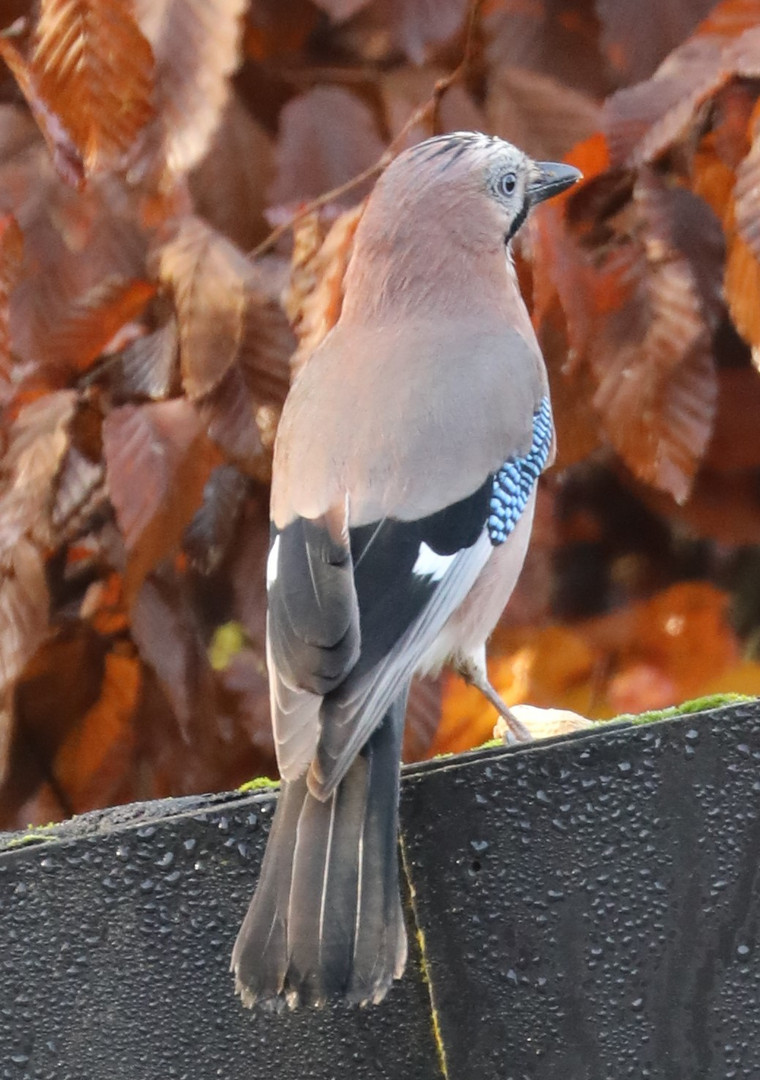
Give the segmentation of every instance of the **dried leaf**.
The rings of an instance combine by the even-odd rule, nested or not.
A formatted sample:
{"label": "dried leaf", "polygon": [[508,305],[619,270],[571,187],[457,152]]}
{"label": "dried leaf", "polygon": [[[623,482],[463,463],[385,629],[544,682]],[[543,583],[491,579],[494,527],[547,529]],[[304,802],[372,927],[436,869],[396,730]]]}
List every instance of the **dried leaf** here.
{"label": "dried leaf", "polygon": [[[653,173],[642,172],[634,188],[634,201],[620,211],[620,189],[614,174],[593,181],[567,202],[569,217],[584,246],[561,230],[542,234],[549,247],[541,255],[562,302],[572,351],[568,374],[586,362],[595,387],[593,402],[608,438],[635,475],[671,493],[679,502],[685,498],[709,437],[715,408],[716,385],[709,330],[716,324],[720,300],[719,259],[721,248],[719,228],[704,203],[685,192],[670,190]],[[590,209],[598,238],[591,244],[586,219],[574,216],[582,205]],[[687,236],[680,235],[676,219],[686,217],[690,223]],[[602,222],[595,216],[607,197],[608,215]]]}
{"label": "dried leaf", "polygon": [[483,6],[482,23],[488,69],[493,72],[505,67],[527,68],[556,78],[563,84],[600,98],[610,91],[609,72],[599,43],[600,27],[595,5],[581,0],[566,0],[560,4],[519,0],[492,0]]}
{"label": "dried leaf", "polygon": [[591,365],[599,384],[593,401],[602,416],[607,435],[636,475],[670,492],[678,502],[684,501],[711,432],[717,393],[715,373],[699,287],[691,266],[676,246],[669,222],[672,206],[669,193],[649,177],[640,178],[634,192],[644,230],[644,262],[633,246],[612,271],[626,292],[623,310],[607,321],[618,349],[611,355],[604,356],[612,343],[600,335],[600,349],[591,348]]}
{"label": "dried leaf", "polygon": [[270,230],[264,214],[266,206],[265,194],[273,177],[273,141],[262,126],[252,117],[240,99],[233,96],[225,109],[221,122],[213,134],[208,151],[190,177],[189,182],[196,213],[244,251],[250,250],[263,240]]}
{"label": "dried leaf", "polygon": [[468,5],[467,0],[392,0],[389,21],[389,25],[397,42],[414,64],[422,64],[430,47],[449,40],[463,27]]}
{"label": "dried leaf", "polygon": [[244,331],[244,319],[249,293],[250,263],[234,245],[197,218],[190,218],[182,222],[174,238],[158,251],[159,277],[163,284],[172,290],[179,325],[180,357],[183,384],[191,400],[207,395],[219,385],[238,355]]}
{"label": "dried leaf", "polygon": [[724,286],[730,314],[734,324],[739,333],[752,349],[753,361],[760,370],[760,263],[746,242],[737,233],[731,241],[726,264]]}
{"label": "dried leaf", "polygon": [[0,401],[6,401],[9,391],[11,356],[10,323],[10,296],[20,277],[23,252],[23,236],[16,220],[11,214],[0,217]]}
{"label": "dried leaf", "polygon": [[124,595],[122,578],[117,572],[111,572],[107,577],[96,581],[88,588],[81,605],[80,616],[99,635],[104,638],[111,638],[125,633],[129,625]]}
{"label": "dried leaf", "polygon": [[220,707],[226,707],[227,716],[236,721],[240,733],[234,741],[237,754],[246,743],[256,751],[256,773],[242,772],[241,776],[262,775],[276,775],[276,765],[270,711],[269,692],[266,666],[262,656],[251,648],[242,648],[217,675],[217,682],[220,689]]}
{"label": "dried leaf", "polygon": [[270,290],[270,283],[263,271],[252,265],[232,243],[198,219],[191,218],[182,223],[175,238],[158,252],[161,280],[172,289],[179,325],[181,371],[185,390],[192,399],[205,398],[219,388],[234,363],[239,362],[253,395],[263,401],[282,402],[287,384],[287,362],[295,342],[279,302]]}
{"label": "dried leaf", "polygon": [[136,194],[125,188],[118,178],[105,176],[89,182],[87,188],[79,194],[58,179],[41,140],[8,165],[0,166],[0,206],[14,213],[24,230],[24,273],[11,298],[11,332],[15,356],[36,368],[42,356],[50,356],[64,321],[84,298],[109,278],[144,279],[146,239],[136,219]]}
{"label": "dried leaf", "polygon": [[120,792],[128,781],[135,749],[134,719],[141,685],[140,667],[135,658],[114,653],[106,655],[100,697],[69,733],[55,757],[53,766],[56,779],[66,798],[71,813],[79,813],[118,801]]}
{"label": "dried leaf", "polygon": [[105,279],[77,300],[67,316],[59,326],[57,334],[49,339],[43,357],[46,363],[70,376],[86,371],[107,348],[121,329],[140,314],[147,303],[156,294],[156,286],[144,280],[127,280],[119,276],[112,276]]}
{"label": "dried leaf", "polygon": [[132,597],[147,573],[165,556],[178,550],[183,531],[200,504],[203,488],[218,459],[204,435],[200,418],[190,402],[182,399],[116,409],[105,418],[103,436],[108,490],[129,557],[127,592]]}
{"label": "dried leaf", "polygon": [[152,114],[153,58],[151,48],[136,23],[128,0],[41,0],[40,18],[34,32],[33,52],[30,64],[32,83],[50,116],[47,125],[49,138],[58,123],[65,130],[64,138],[72,141],[89,174],[114,169],[123,165],[134,149],[137,136]]}
{"label": "dried leaf", "polygon": [[760,469],[760,426],[757,421],[760,411],[760,376],[756,369],[749,367],[723,368],[718,371],[719,390],[718,409],[713,434],[704,459],[704,467],[722,474]]}
{"label": "dried leaf", "polygon": [[52,543],[54,531],[51,521],[55,481],[65,454],[70,444],[69,428],[76,409],[76,396],[70,391],[59,391],[45,396],[21,408],[8,433],[9,444],[0,471],[0,557],[14,549],[24,535],[29,535],[46,547]]}
{"label": "dried leaf", "polygon": [[89,515],[104,497],[104,470],[102,462],[92,460],[75,447],[72,447],[66,456],[58,478],[51,518],[56,535],[60,537],[73,535],[84,526]]}
{"label": "dried leaf", "polygon": [[343,296],[343,279],[353,247],[353,238],[365,205],[360,205],[341,214],[325,234],[318,215],[313,214],[301,219],[296,229],[290,282],[283,296],[283,304],[298,337],[298,347],[290,362],[294,375],[337,321],[341,311]]}
{"label": "dried leaf", "polygon": [[601,117],[600,107],[591,97],[564,85],[551,76],[516,67],[504,67],[497,70],[490,84],[486,102],[487,130],[510,141],[538,160],[561,160],[573,145],[584,140],[598,129]]}
{"label": "dried leaf", "polygon": [[734,38],[738,36],[749,27],[755,26],[760,16],[760,3],[756,0],[720,0],[700,26],[698,31],[702,34],[712,34],[728,38]]}
{"label": "dried leaf", "polygon": [[736,227],[740,236],[755,257],[760,259],[760,109],[757,113],[759,119],[754,122],[754,136],[750,149],[737,171],[734,194]]}
{"label": "dried leaf", "polygon": [[[421,65],[435,53],[442,52],[447,45],[455,46],[455,37],[463,30],[469,0],[372,0],[332,35],[339,49],[358,56],[381,69],[398,63],[400,52],[417,65]],[[337,0],[342,6],[346,6],[346,0]],[[331,5],[336,1],[328,0]]]}
{"label": "dried leaf", "polygon": [[194,728],[203,727],[196,721],[204,721],[211,734],[213,711],[213,695],[211,670],[197,621],[189,604],[184,585],[171,576],[164,578],[153,576],[144,583],[137,597],[132,614],[132,635],[144,661],[152,667],[172,708],[184,740],[189,743]]}
{"label": "dried leaf", "polygon": [[628,84],[648,78],[671,51],[680,45],[714,4],[714,0],[670,0],[666,3],[655,1],[643,7],[640,0],[597,0],[595,8],[602,25],[602,42],[608,59],[619,83]]}
{"label": "dried leaf", "polygon": [[256,404],[240,366],[233,366],[221,383],[213,392],[198,402],[199,413],[207,427],[208,435],[224,452],[227,457],[243,471],[261,480],[267,480],[269,469],[258,425]]}
{"label": "dried leaf", "polygon": [[185,0],[181,4],[170,0],[134,0],[134,8],[138,22],[151,45],[155,57],[157,121],[148,137],[148,154],[157,170],[168,169],[169,175],[183,176],[197,165],[206,153],[229,96],[229,79],[240,62],[241,17],[246,5],[244,0]]}
{"label": "dried leaf", "polygon": [[238,523],[248,483],[247,478],[233,466],[223,465],[213,471],[204,489],[203,502],[185,532],[183,546],[195,567],[207,575],[216,570],[227,554],[236,535]]}
{"label": "dried leaf", "polygon": [[[293,99],[283,108],[280,117],[280,135],[276,149],[276,177],[270,192],[270,202],[276,205],[298,203],[309,200],[343,184],[376,163],[386,149],[378,133],[372,111],[352,93],[336,86],[318,86],[308,92]],[[353,205],[368,193],[372,181],[368,180],[335,201],[342,206]],[[304,162],[308,162],[308,169],[304,169]]]}
{"label": "dried leaf", "polygon": [[[389,71],[383,75],[380,86],[389,133],[395,140],[414,112],[431,100],[436,83],[447,75],[445,68],[429,66],[420,68],[404,66]],[[483,113],[463,86],[456,83],[446,91],[439,103],[437,116],[438,128],[441,132],[452,131],[487,130],[488,126]],[[409,147],[433,134],[431,116],[409,129],[400,147]]]}
{"label": "dried leaf", "polygon": [[363,8],[367,6],[370,0],[314,0],[317,4],[330,18],[333,22],[340,23],[352,17]]}
{"label": "dried leaf", "polygon": [[175,387],[179,346],[177,321],[172,313],[163,325],[131,343],[119,356],[117,373],[113,374],[113,365],[110,369],[112,376],[109,386],[114,397],[120,401],[127,398],[142,397],[158,400],[168,397]]}
{"label": "dried leaf", "polygon": [[697,108],[726,82],[731,73],[726,63],[724,42],[718,38],[710,36],[693,38],[670,55],[649,81],[619,91],[606,101],[604,109],[604,128],[609,142],[612,165],[633,165],[651,162],[668,146],[681,137],[694,118]]}
{"label": "dried leaf", "polygon": [[288,60],[308,46],[310,37],[322,18],[319,9],[309,0],[290,0],[286,6],[279,0],[259,0],[248,8],[245,28],[245,54],[258,63],[282,59]]}
{"label": "dried leaf", "polygon": [[11,71],[29,106],[48,147],[55,168],[61,179],[74,188],[80,188],[84,184],[85,170],[82,155],[55,113],[48,106],[40,94],[34,74],[26,58],[10,39],[0,34],[0,55]]}
{"label": "dried leaf", "polygon": [[2,570],[0,574],[0,686],[9,686],[18,678],[27,662],[44,639],[49,629],[49,600],[43,556],[31,541],[22,536],[11,549],[4,552]]}

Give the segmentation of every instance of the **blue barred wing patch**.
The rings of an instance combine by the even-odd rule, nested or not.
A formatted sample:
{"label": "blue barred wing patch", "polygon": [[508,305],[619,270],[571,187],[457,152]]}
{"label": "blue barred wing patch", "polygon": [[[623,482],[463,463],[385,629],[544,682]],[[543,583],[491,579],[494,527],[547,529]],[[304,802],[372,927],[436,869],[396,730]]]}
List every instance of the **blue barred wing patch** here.
{"label": "blue barred wing patch", "polygon": [[497,545],[503,543],[514,529],[528,501],[538,478],[545,467],[552,441],[553,425],[549,399],[544,397],[533,418],[533,438],[531,447],[526,456],[509,458],[494,477],[487,526],[492,544]]}

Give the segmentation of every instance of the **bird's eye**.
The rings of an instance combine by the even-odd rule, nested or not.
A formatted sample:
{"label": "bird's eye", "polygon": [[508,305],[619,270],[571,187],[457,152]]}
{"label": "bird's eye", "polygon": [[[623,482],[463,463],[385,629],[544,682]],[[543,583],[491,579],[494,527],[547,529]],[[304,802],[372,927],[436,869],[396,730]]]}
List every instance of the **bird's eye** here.
{"label": "bird's eye", "polygon": [[515,172],[508,172],[501,177],[499,181],[499,187],[502,194],[506,196],[510,196],[514,193],[517,183],[517,178]]}

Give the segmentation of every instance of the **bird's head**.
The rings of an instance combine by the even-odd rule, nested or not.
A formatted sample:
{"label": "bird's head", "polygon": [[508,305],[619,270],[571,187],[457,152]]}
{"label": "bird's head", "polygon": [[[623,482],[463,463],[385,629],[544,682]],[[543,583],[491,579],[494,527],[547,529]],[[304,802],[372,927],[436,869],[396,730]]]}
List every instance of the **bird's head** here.
{"label": "bird's head", "polygon": [[425,140],[401,155],[388,169],[408,176],[418,188],[425,189],[423,197],[427,200],[439,198],[445,206],[460,199],[460,205],[480,204],[479,217],[490,218],[493,225],[498,221],[505,240],[511,240],[536,204],[564,191],[582,177],[578,169],[563,163],[535,161],[517,147],[502,139],[477,132],[457,132]]}
{"label": "bird's head", "polygon": [[356,234],[353,255],[346,276],[342,319],[397,318],[387,314],[405,307],[421,312],[442,309],[474,312],[490,302],[485,292],[504,297],[505,277],[512,274],[509,260],[504,258],[504,250],[536,204],[570,187],[582,176],[578,170],[566,164],[535,161],[513,145],[501,139],[476,132],[458,132],[429,139],[398,155],[379,179],[371,195]]}

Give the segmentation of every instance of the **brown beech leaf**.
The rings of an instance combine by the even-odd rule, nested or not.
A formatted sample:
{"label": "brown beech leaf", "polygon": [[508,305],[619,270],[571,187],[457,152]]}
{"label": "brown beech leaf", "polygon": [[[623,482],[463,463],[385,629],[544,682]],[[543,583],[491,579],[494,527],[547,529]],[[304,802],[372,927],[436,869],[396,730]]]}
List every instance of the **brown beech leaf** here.
{"label": "brown beech leaf", "polygon": [[70,426],[76,410],[76,397],[71,391],[58,391],[46,395],[21,408],[8,433],[8,448],[0,467],[0,553],[12,550],[25,534],[31,535],[41,546],[49,546],[53,541],[51,518],[56,478],[65,454],[70,444]]}
{"label": "brown beech leaf", "polygon": [[256,407],[242,370],[238,365],[232,367],[220,384],[209,395],[198,401],[198,410],[205,424],[209,436],[238,468],[262,480],[268,475],[268,468],[264,463],[264,448],[256,419]]}
{"label": "brown beech leaf", "polygon": [[572,146],[585,139],[598,129],[601,117],[600,106],[590,97],[561,83],[551,76],[516,67],[503,67],[496,71],[490,84],[486,101],[487,130],[512,142],[536,159],[561,160]]}
{"label": "brown beech leaf", "polygon": [[[383,74],[380,85],[389,132],[395,140],[416,110],[431,100],[436,83],[448,74],[444,67],[430,66],[419,68],[406,65]],[[437,117],[440,132],[451,131],[487,130],[488,126],[483,113],[463,86],[455,83],[446,92],[439,102]],[[409,147],[433,134],[430,122],[431,117],[427,117],[411,128],[400,145],[401,148]]]}
{"label": "brown beech leaf", "polygon": [[203,503],[186,529],[182,545],[195,567],[207,575],[215,570],[226,556],[237,533],[237,527],[248,484],[247,478],[233,465],[221,465],[213,471],[204,489]]}
{"label": "brown beech leaf", "polygon": [[670,145],[682,137],[689,125],[697,120],[697,109],[709,98],[714,95],[734,76],[760,78],[760,6],[756,0],[727,0],[718,4],[690,38],[672,52],[649,80],[619,91],[605,105],[605,128],[609,138],[613,163],[633,165],[652,161]]}
{"label": "brown beech leaf", "polygon": [[566,85],[600,98],[610,91],[609,73],[599,44],[600,26],[595,5],[581,0],[558,3],[534,0],[490,0],[484,6],[481,18],[489,70],[495,71],[508,66],[526,68],[551,76]]}
{"label": "brown beech leaf", "polygon": [[719,391],[717,412],[713,434],[704,459],[704,466],[718,474],[736,473],[760,469],[760,426],[757,421],[760,411],[760,376],[750,365],[745,367],[723,368],[718,370]]}
{"label": "brown beech leaf", "polygon": [[752,250],[742,237],[736,233],[731,239],[726,263],[724,287],[729,310],[734,324],[742,338],[751,346],[754,365],[760,371],[760,263]]}
{"label": "brown beech leaf", "polygon": [[158,400],[168,397],[179,382],[177,375],[177,364],[179,344],[179,337],[176,319],[171,313],[163,325],[130,343],[119,356],[118,365],[109,367],[109,388],[112,394],[119,402],[136,397],[143,397]]}
{"label": "brown beech leaf", "polygon": [[208,394],[218,386],[238,356],[244,331],[244,319],[248,296],[250,263],[233,244],[198,218],[188,218],[180,225],[174,238],[158,251],[159,277],[163,284],[172,290],[179,327],[180,358],[183,386],[192,400]]}
{"label": "brown beech leaf", "polygon": [[418,65],[423,63],[429,48],[449,40],[462,28],[468,8],[468,0],[391,0],[388,4],[388,27],[395,40],[412,62]]}
{"label": "brown beech leaf", "polygon": [[[286,103],[280,115],[280,135],[275,152],[276,176],[270,192],[270,202],[275,205],[298,203],[312,199],[346,182],[373,165],[383,154],[385,147],[378,132],[372,111],[355,94],[336,86],[318,86]],[[353,205],[368,193],[372,180],[367,180],[337,200],[340,206]]]}
{"label": "brown beech leaf", "polygon": [[[184,388],[191,399],[203,402],[202,410],[210,423],[209,409],[221,421],[211,434],[216,440],[221,433],[225,448],[244,437],[245,451],[240,444],[230,456],[244,460],[256,457],[261,449],[253,411],[259,404],[281,404],[288,387],[288,361],[296,343],[277,296],[274,281],[261,268],[253,265],[231,242],[201,221],[192,217],[182,223],[175,238],[158,251],[160,279],[172,290],[179,325],[181,374]],[[245,426],[251,425],[250,438],[245,438]]]}
{"label": "brown beech leaf", "polygon": [[[213,701],[212,674],[198,623],[188,599],[185,584],[170,573],[165,576],[153,575],[145,581],[137,597],[132,614],[132,635],[143,660],[152,667],[171,706],[184,740],[189,743],[194,729],[202,731],[204,724],[210,735],[213,729]],[[196,719],[205,723],[194,724]]]}
{"label": "brown beech leaf", "polygon": [[220,461],[204,433],[201,420],[190,401],[179,399],[116,409],[106,417],[103,427],[103,438],[107,485],[129,558],[126,591],[132,598],[147,573],[164,557],[178,550],[183,531],[200,505],[203,489],[212,468]]}
{"label": "brown beech leaf", "polygon": [[11,214],[0,216],[0,401],[6,398],[10,375],[11,353],[10,328],[10,296],[20,276],[23,252],[23,236],[16,220]]}
{"label": "brown beech leaf", "polygon": [[283,304],[298,337],[298,347],[291,360],[293,376],[337,321],[342,307],[344,274],[353,248],[353,238],[364,208],[363,204],[343,212],[326,232],[318,215],[312,214],[300,220],[296,227],[290,282],[283,296]]}
{"label": "brown beech leaf", "polygon": [[756,25],[760,15],[760,3],[756,0],[721,0],[713,9],[700,25],[699,29],[702,34],[713,34],[730,38],[735,38],[748,28]]}
{"label": "brown beech leaf", "polygon": [[668,146],[679,139],[694,119],[697,108],[726,82],[731,73],[727,65],[723,40],[714,36],[694,37],[670,54],[650,80],[616,92],[606,103],[604,110],[604,128],[608,138],[613,165],[634,165],[653,161]]}
{"label": "brown beech leaf", "polygon": [[700,20],[714,6],[714,0],[667,0],[667,3],[653,2],[643,8],[640,0],[597,0],[595,8],[602,25],[602,42],[609,62],[620,82],[628,84],[648,78],[669,53],[683,42]]}
{"label": "brown beech leaf", "polygon": [[100,410],[89,403],[81,403],[69,427],[70,445],[55,479],[53,499],[51,509],[51,520],[56,539],[60,541],[73,536],[89,522],[88,517],[99,505],[107,502],[104,489],[104,467],[102,459],[102,416]]}
{"label": "brown beech leaf", "polygon": [[60,538],[64,533],[71,535],[76,532],[86,523],[88,514],[104,497],[104,468],[101,461],[93,461],[74,445],[67,453],[56,483],[54,501],[51,511],[51,521],[56,534]]}
{"label": "brown beech leaf", "polygon": [[146,237],[136,219],[136,193],[125,187],[120,178],[106,175],[91,180],[82,192],[75,192],[56,175],[41,139],[0,168],[0,209],[12,211],[24,228],[24,273],[10,300],[11,332],[15,356],[37,368],[43,355],[50,355],[62,324],[85,296],[111,277],[141,281],[145,273]]}
{"label": "brown beech leaf", "polygon": [[[619,318],[613,313],[607,324],[621,333],[614,356],[605,357],[601,348],[591,348],[591,366],[598,384],[594,402],[602,417],[607,435],[636,475],[671,493],[678,503],[685,500],[698,465],[710,437],[717,398],[717,386],[700,287],[691,264],[679,249],[671,222],[675,216],[674,197],[653,174],[642,174],[634,187],[634,199],[642,226],[643,251],[638,255],[633,245],[618,269],[624,277],[625,306]],[[715,276],[720,265],[711,267]]]}
{"label": "brown beech leaf", "polygon": [[119,801],[119,795],[129,781],[135,749],[136,737],[134,722],[141,684],[140,664],[135,657],[109,653],[105,657],[100,697],[79,720],[64,740],[53,761],[53,773],[72,813],[79,813]]}
{"label": "brown beech leaf", "polygon": [[156,68],[156,99],[157,119],[147,138],[147,154],[159,172],[166,168],[173,176],[184,175],[198,164],[205,154],[228,99],[230,77],[240,62],[241,18],[246,6],[245,0],[151,0],[134,0],[134,8],[140,27],[152,46]]}
{"label": "brown beech leaf", "polygon": [[323,10],[336,23],[342,22],[352,17],[359,11],[370,3],[372,0],[315,0],[317,6]]}
{"label": "brown beech leaf", "polygon": [[272,180],[274,144],[268,133],[250,114],[241,99],[232,96],[210,143],[209,150],[189,178],[195,212],[244,251],[251,250],[267,236],[270,229],[265,217],[266,201],[265,194]]}
{"label": "brown beech leaf", "polygon": [[244,36],[245,54],[258,63],[270,63],[274,60],[285,58],[290,59],[308,46],[309,38],[321,19],[319,9],[309,0],[290,0],[286,6],[279,0],[259,0],[254,4],[250,5],[247,12]]}
{"label": "brown beech leaf", "polygon": [[4,551],[0,573],[0,686],[6,686],[16,679],[45,637],[49,627],[49,600],[43,555],[27,537],[20,537],[13,547]]}
{"label": "brown beech leaf", "polygon": [[[464,29],[469,0],[372,0],[334,32],[333,36],[340,49],[361,56],[366,63],[376,65],[381,69],[398,63],[400,51],[414,64],[418,66],[447,47],[456,45],[455,37]],[[341,7],[347,6],[346,0],[337,0]]]}
{"label": "brown beech leaf", "polygon": [[84,183],[85,169],[81,153],[55,113],[48,106],[40,94],[34,74],[26,58],[10,39],[0,34],[0,55],[11,71],[28,104],[48,147],[55,168],[59,176],[72,187],[79,188]]}
{"label": "brown beech leaf", "polygon": [[[754,138],[748,153],[736,172],[736,185],[734,191],[736,227],[739,234],[755,257],[760,259],[760,123],[756,120],[754,126]],[[760,117],[760,109],[755,113]]]}
{"label": "brown beech leaf", "polygon": [[86,371],[105,350],[124,326],[138,316],[156,292],[155,284],[142,280],[129,280],[116,275],[104,279],[76,301],[67,317],[60,324],[55,335],[49,338],[43,358],[51,366],[61,369],[70,376]]}
{"label": "brown beech leaf", "polygon": [[[44,106],[56,119],[81,156],[86,170],[90,174],[123,166],[134,148],[137,136],[152,114],[153,58],[150,46],[137,25],[128,0],[41,0],[40,17],[34,31],[30,69],[33,83]],[[48,131],[56,126],[54,121],[49,121]]]}
{"label": "brown beech leaf", "polygon": [[[678,502],[685,499],[711,433],[717,390],[709,331],[716,323],[720,289],[720,229],[706,205],[689,193],[671,189],[653,173],[643,169],[633,187],[633,202],[607,219],[608,242],[581,247],[568,231],[555,234],[556,246],[543,253],[565,313],[572,354],[568,372],[586,363],[594,389],[593,403],[607,437],[636,476],[670,493]],[[567,204],[568,218],[582,237],[584,225],[577,208],[586,205],[594,211],[605,190],[612,209],[619,208],[621,192],[612,173],[586,184]],[[688,237],[680,236],[677,219],[686,216],[690,222]]]}

